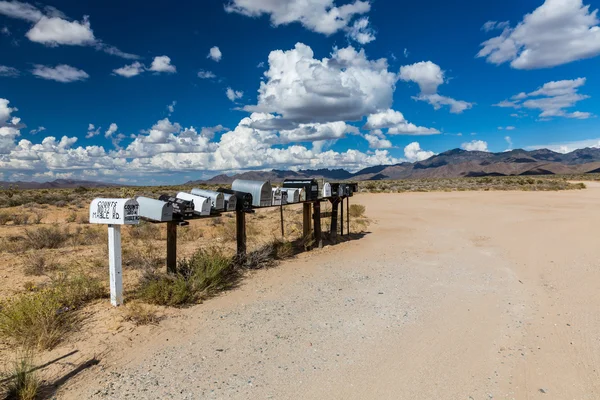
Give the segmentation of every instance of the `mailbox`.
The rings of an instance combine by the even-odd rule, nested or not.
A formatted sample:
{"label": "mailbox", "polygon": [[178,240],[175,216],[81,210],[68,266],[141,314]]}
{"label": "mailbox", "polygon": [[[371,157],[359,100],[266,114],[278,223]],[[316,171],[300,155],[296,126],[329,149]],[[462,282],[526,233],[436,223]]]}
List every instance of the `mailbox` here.
{"label": "mailbox", "polygon": [[299,197],[299,201],[302,202],[306,201],[306,191],[302,188],[298,188]]}
{"label": "mailbox", "polygon": [[159,200],[167,202],[172,204],[173,208],[173,214],[176,219],[181,220],[185,218],[189,218],[193,216],[195,211],[195,207],[192,201],[182,199],[164,194],[159,196]]}
{"label": "mailbox", "polygon": [[210,215],[211,211],[211,205],[212,207],[211,199],[193,194],[182,192],[180,192],[175,196],[180,199],[193,202],[194,209],[194,213],[198,215],[205,216]]}
{"label": "mailbox", "polygon": [[191,189],[191,194],[195,195],[210,199],[212,207],[213,208],[218,211],[225,210],[225,201],[223,193],[220,193],[215,191],[196,188]]}
{"label": "mailbox", "polygon": [[236,179],[232,184],[232,190],[249,193],[252,195],[252,205],[255,207],[267,207],[272,205],[272,197],[273,197],[271,184],[267,181],[257,181]]}
{"label": "mailbox", "polygon": [[301,188],[305,191],[306,197],[305,201],[317,200],[319,196],[318,183],[315,179],[286,179],[283,183],[283,188]]}
{"label": "mailbox", "polygon": [[137,201],[133,199],[119,199],[97,198],[90,203],[90,209],[89,222],[96,224],[125,225],[139,224],[139,205]]}
{"label": "mailbox", "polygon": [[287,195],[287,203],[296,203],[300,201],[300,190],[295,188],[291,188],[285,189],[281,190],[288,194]]}
{"label": "mailbox", "polygon": [[138,196],[136,199],[139,204],[139,213],[140,217],[143,217],[154,221],[163,222],[173,221],[173,205],[167,202],[141,196]]}
{"label": "mailbox", "polygon": [[332,191],[331,184],[327,182],[324,182],[321,194],[323,196],[321,197],[327,198],[332,197]]}
{"label": "mailbox", "polygon": [[252,208],[252,201],[253,203],[252,195],[249,193],[241,192],[229,189],[219,188],[218,192],[224,193],[225,196],[229,195],[235,197],[236,201],[236,210],[248,210]]}
{"label": "mailbox", "polygon": [[[235,211],[237,207],[237,197],[235,194],[223,193],[224,199],[225,211]],[[251,205],[251,200],[250,203]]]}
{"label": "mailbox", "polygon": [[351,196],[351,189],[349,185],[347,184],[343,184],[344,196],[348,197]]}
{"label": "mailbox", "polygon": [[288,195],[287,190],[281,190],[281,194],[282,200],[281,199],[282,205],[284,205],[288,204]]}
{"label": "mailbox", "polygon": [[349,183],[348,185],[350,188],[350,197],[351,195],[352,197],[353,193],[358,193],[358,183]]}
{"label": "mailbox", "polygon": [[331,183],[332,192],[332,196],[335,197],[341,197],[345,195],[345,184],[341,183]]}
{"label": "mailbox", "polygon": [[272,204],[273,206],[282,205],[282,193],[281,189],[277,188],[272,188]]}

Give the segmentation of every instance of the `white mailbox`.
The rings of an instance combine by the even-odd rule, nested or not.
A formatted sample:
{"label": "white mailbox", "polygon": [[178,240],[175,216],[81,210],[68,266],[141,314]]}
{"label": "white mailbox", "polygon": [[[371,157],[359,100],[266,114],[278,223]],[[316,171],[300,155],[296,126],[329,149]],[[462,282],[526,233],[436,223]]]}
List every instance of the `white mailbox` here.
{"label": "white mailbox", "polygon": [[104,224],[108,225],[109,270],[110,284],[111,304],[115,306],[123,304],[122,260],[121,239],[121,225],[133,225],[139,223],[139,204],[136,200],[130,199],[118,199],[96,198],[90,204],[90,214],[89,222],[95,224]]}
{"label": "white mailbox", "polygon": [[287,191],[287,203],[296,203],[300,201],[300,189],[294,188],[285,188],[283,189]]}
{"label": "white mailbox", "polygon": [[136,199],[140,207],[139,212],[140,216],[154,221],[161,222],[166,222],[173,221],[173,207],[170,203],[163,201],[141,196],[138,196]]}
{"label": "white mailbox", "polygon": [[90,223],[99,224],[130,225],[139,223],[139,205],[137,201],[132,199],[120,199],[96,198],[91,202],[89,220]]}
{"label": "white mailbox", "polygon": [[282,205],[282,193],[281,189],[277,188],[272,188],[272,205],[274,206],[278,205]]}
{"label": "white mailbox", "polygon": [[196,195],[184,192],[179,192],[176,196],[177,198],[189,201],[193,201],[194,207],[194,212],[199,215],[204,216],[210,215],[211,209],[211,199],[209,198]]}
{"label": "white mailbox", "polygon": [[225,209],[225,201],[224,194],[216,191],[202,189],[196,188],[191,189],[191,194],[211,199],[212,206],[215,210],[220,211]]}
{"label": "white mailbox", "polygon": [[332,197],[332,191],[331,184],[327,182],[324,182],[322,190],[322,197],[327,198]]}

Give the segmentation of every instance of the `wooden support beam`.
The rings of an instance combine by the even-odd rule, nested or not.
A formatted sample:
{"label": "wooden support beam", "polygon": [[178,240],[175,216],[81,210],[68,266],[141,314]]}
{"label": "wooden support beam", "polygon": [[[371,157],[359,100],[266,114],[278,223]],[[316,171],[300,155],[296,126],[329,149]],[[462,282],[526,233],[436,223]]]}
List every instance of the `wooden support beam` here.
{"label": "wooden support beam", "polygon": [[341,236],[344,236],[344,200],[342,199],[340,203],[340,232]]}
{"label": "wooden support beam", "polygon": [[171,222],[167,222],[167,257],[166,262],[167,268],[167,272],[173,274],[177,272],[177,222],[169,221]]}
{"label": "wooden support beam", "polygon": [[316,201],[314,204],[314,212],[313,216],[314,222],[314,230],[315,244],[318,248],[322,248],[323,247],[321,227],[320,201]]}
{"label": "wooden support beam", "polygon": [[245,212],[241,210],[236,210],[236,229],[237,251],[237,255],[240,257],[245,257],[247,248],[246,245],[246,225]]}
{"label": "wooden support beam", "polygon": [[347,232],[348,236],[350,233],[350,212],[349,197],[346,198],[347,202],[347,206],[346,208],[347,216],[346,220],[347,224]]}
{"label": "wooden support beam", "polygon": [[283,211],[283,207],[284,206],[280,205],[280,210],[281,228],[281,232],[282,240],[285,241],[284,221]]}
{"label": "wooden support beam", "polygon": [[311,228],[311,204],[309,203],[304,203],[303,206],[303,239],[305,243],[310,242],[312,229]]}
{"label": "wooden support beam", "polygon": [[339,198],[335,198],[331,199],[332,207],[331,221],[330,230],[330,236],[333,241],[337,238],[338,224],[338,210]]}

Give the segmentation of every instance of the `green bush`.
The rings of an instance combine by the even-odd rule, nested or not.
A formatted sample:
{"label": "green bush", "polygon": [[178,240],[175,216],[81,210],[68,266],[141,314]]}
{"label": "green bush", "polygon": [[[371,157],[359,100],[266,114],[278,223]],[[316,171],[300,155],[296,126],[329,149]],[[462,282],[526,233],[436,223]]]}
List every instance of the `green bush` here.
{"label": "green bush", "polygon": [[48,287],[40,291],[21,294],[3,303],[0,307],[0,335],[17,345],[29,348],[51,349],[67,335],[78,321],[77,317],[72,311],[90,301],[104,296],[105,291],[98,280],[84,275],[77,275],[73,277],[61,276]]}
{"label": "green bush", "polygon": [[200,249],[188,259],[184,259],[178,262],[176,274],[168,274],[152,272],[146,272],[138,292],[140,299],[152,304],[172,306],[178,306],[197,302],[217,292],[231,287],[237,280],[239,273],[231,258],[219,249],[213,248],[208,250]]}

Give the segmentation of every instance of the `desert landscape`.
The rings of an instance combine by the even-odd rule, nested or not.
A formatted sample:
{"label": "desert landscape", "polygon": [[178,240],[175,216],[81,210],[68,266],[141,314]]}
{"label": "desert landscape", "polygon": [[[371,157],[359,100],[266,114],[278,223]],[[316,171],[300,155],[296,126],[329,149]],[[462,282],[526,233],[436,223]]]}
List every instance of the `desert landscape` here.
{"label": "desert landscape", "polygon": [[[596,336],[600,323],[594,312],[598,305],[595,237],[592,230],[597,224],[594,209],[600,198],[600,184],[593,181],[572,182],[556,177],[473,178],[362,182],[360,193],[351,198],[351,235],[326,242],[325,248],[305,251],[300,243],[302,210],[298,205],[285,207],[286,237],[280,237],[278,209],[260,210],[248,220],[249,252],[257,257],[252,265],[238,266],[235,280],[220,280],[178,303],[176,296],[158,297],[147,294],[147,273],[164,273],[164,225],[144,224],[124,230],[124,275],[126,306],[114,308],[107,299],[106,227],[88,225],[86,203],[95,196],[139,191],[150,195],[176,188],[111,188],[14,191],[2,210],[2,273],[0,321],[4,375],[1,382],[7,389],[16,371],[35,380],[40,398],[303,398],[478,399],[597,398],[599,389],[597,368],[600,350]],[[195,221],[180,232],[178,258],[192,260],[200,254],[227,257],[235,252],[233,222],[227,217]],[[16,310],[41,313],[35,301],[58,290],[70,300],[57,311],[72,316],[56,325],[36,326],[45,332],[17,332],[22,340],[12,332]],[[62,241],[46,249],[39,244],[58,232]],[[36,192],[40,203],[13,205]],[[54,195],[66,202],[51,205]],[[24,215],[15,223],[8,215]]]}

